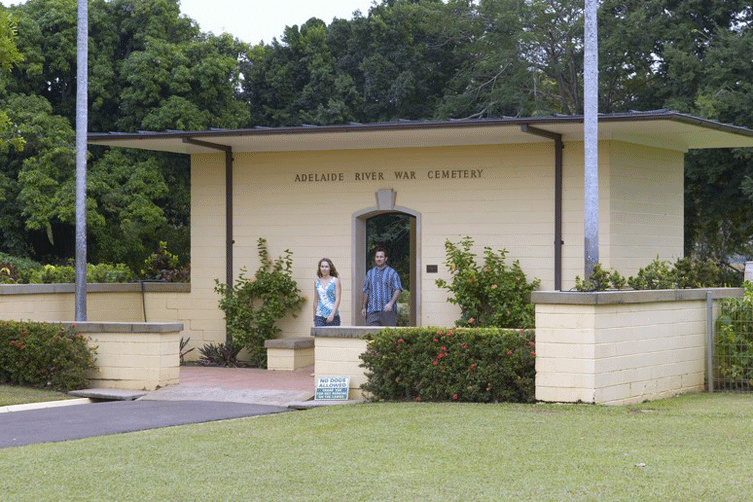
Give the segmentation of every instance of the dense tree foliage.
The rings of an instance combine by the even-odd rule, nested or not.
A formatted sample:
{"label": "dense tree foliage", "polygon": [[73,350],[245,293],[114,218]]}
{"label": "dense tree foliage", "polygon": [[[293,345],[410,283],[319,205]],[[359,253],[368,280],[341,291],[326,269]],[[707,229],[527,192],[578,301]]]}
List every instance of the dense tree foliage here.
{"label": "dense tree foliage", "polygon": [[[0,11],[0,72],[4,73],[10,71],[14,63],[21,61],[23,57],[15,45],[16,29],[16,25],[9,13]],[[17,149],[22,148],[23,144],[21,139],[13,130],[13,126],[4,108],[0,110],[0,152],[5,152],[8,148],[12,146]],[[2,80],[0,80],[0,85],[2,85]]]}
{"label": "dense tree foliage", "polygon": [[[337,19],[328,24],[314,17],[300,26],[290,26],[269,44],[249,45],[229,35],[204,34],[195,22],[180,14],[179,0],[90,0],[89,123],[90,131],[185,130],[384,121],[582,113],[583,0],[383,0],[350,20]],[[3,238],[0,250],[53,261],[72,255],[76,37],[76,0],[29,0],[21,5],[0,9],[0,228]],[[599,14],[600,111],[606,113],[667,108],[753,128],[753,11],[746,0],[601,0]],[[135,267],[164,240],[185,260],[188,252],[188,160],[182,156],[90,148],[88,217],[91,261],[124,261]],[[746,150],[691,152],[686,165],[686,252],[724,262],[734,255],[753,255],[753,152]]]}
{"label": "dense tree foliage", "polygon": [[[177,0],[91,0],[89,9],[90,31],[89,131],[164,130],[168,129],[201,130],[211,127],[237,128],[249,125],[249,107],[237,96],[241,78],[239,63],[249,46],[227,35],[216,36],[203,34],[195,22],[181,15]],[[30,0],[24,4],[0,11],[16,23],[17,33],[14,43],[24,60],[15,59],[0,79],[0,99],[14,129],[26,144],[22,152],[0,149],[0,188],[4,196],[0,202],[0,231],[4,237],[0,250],[53,262],[71,257],[74,251],[75,97],[77,0]],[[164,239],[186,261],[188,257],[189,179],[188,160],[183,156],[90,148],[87,211],[90,261],[125,262],[136,271]]]}

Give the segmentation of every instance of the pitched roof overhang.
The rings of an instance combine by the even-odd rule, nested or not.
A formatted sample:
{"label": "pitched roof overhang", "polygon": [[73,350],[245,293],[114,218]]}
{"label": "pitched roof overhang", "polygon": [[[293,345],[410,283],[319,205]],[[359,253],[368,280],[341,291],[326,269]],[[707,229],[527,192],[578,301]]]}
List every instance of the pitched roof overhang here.
{"label": "pitched roof overhang", "polygon": [[[430,121],[401,121],[385,123],[242,129],[226,130],[146,132],[128,133],[88,133],[88,144],[188,154],[217,153],[217,146],[232,148],[233,152],[307,151],[449,146],[517,144],[550,142],[549,139],[523,132],[520,126],[527,125],[561,135],[563,141],[583,141],[583,116],[548,116],[544,117]],[[753,147],[753,130],[670,111],[655,111],[604,115],[599,115],[599,140],[615,140],[682,151],[713,148]],[[212,144],[214,148],[200,142]]]}

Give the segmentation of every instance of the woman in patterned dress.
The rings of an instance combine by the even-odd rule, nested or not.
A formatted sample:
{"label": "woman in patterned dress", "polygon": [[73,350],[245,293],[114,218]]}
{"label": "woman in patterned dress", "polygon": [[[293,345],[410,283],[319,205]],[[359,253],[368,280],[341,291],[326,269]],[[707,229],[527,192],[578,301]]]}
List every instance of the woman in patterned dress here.
{"label": "woman in patterned dress", "polygon": [[318,298],[314,305],[314,326],[340,326],[340,318],[338,310],[341,298],[341,286],[338,274],[332,261],[327,258],[324,258],[319,261],[317,272],[319,279],[315,281],[314,290],[314,298]]}

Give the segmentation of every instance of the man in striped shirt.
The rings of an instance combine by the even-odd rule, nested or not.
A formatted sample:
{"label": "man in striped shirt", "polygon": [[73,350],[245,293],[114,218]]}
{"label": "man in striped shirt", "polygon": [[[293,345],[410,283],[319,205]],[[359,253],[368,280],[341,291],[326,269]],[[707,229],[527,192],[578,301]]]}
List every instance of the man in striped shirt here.
{"label": "man in striped shirt", "polygon": [[363,288],[362,314],[366,319],[366,324],[374,326],[395,326],[397,321],[397,301],[402,291],[402,287],[399,275],[395,270],[387,265],[387,256],[384,248],[378,248],[375,253],[375,260],[376,266],[367,272]]}

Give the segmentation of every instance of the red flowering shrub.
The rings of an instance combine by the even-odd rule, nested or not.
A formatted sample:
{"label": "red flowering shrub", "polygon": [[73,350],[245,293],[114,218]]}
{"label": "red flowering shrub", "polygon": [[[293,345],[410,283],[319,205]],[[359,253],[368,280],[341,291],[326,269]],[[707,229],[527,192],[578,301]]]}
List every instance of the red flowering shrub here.
{"label": "red flowering shrub", "polygon": [[84,388],[88,385],[87,371],[95,368],[95,350],[88,346],[86,338],[72,330],[56,324],[8,321],[0,321],[0,383],[46,387],[62,391]]}
{"label": "red flowering shrub", "polygon": [[448,329],[426,328],[388,329],[367,336],[368,343],[367,350],[360,356],[368,381],[360,387],[379,400],[494,402],[534,402],[535,352],[534,330],[517,330],[494,328],[462,328]]}

